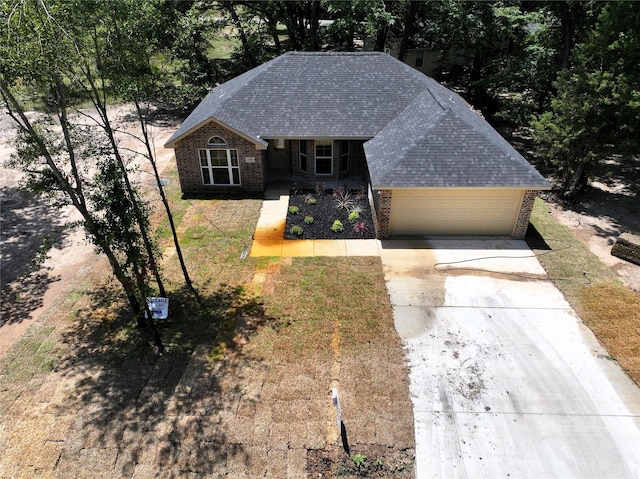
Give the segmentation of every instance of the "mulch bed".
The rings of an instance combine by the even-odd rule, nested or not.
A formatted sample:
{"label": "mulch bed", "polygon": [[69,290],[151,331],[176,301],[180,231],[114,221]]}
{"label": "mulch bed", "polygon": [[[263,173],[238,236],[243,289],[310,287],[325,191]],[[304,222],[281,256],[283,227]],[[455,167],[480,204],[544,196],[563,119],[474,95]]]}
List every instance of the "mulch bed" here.
{"label": "mulch bed", "polygon": [[[310,190],[291,192],[289,199],[289,207],[298,207],[298,212],[294,214],[290,212],[287,215],[284,239],[375,239],[375,230],[368,198],[366,195],[355,190],[349,190],[348,204],[347,208],[339,206],[333,191],[328,190],[320,194]],[[336,220],[340,221],[343,227],[343,231],[335,231],[331,228]],[[356,207],[358,212],[358,218],[350,220],[349,215]],[[291,231],[294,225],[303,229],[299,235]]]}

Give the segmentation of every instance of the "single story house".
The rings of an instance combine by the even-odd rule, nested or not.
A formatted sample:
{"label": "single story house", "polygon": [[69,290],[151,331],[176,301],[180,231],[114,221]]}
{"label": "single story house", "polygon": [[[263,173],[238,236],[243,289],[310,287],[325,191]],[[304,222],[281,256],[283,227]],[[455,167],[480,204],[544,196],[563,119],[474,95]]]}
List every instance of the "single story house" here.
{"label": "single story house", "polygon": [[353,176],[362,176],[369,182],[371,201],[375,211],[377,237],[382,238],[397,235],[502,235],[524,238],[537,191],[551,188],[550,184],[497,132],[457,94],[420,72],[384,53],[317,53],[289,52],[214,88],[186,119],[164,146],[174,149],[182,191],[185,198],[213,194],[254,196],[263,193],[269,173],[280,172],[312,182],[338,181]]}

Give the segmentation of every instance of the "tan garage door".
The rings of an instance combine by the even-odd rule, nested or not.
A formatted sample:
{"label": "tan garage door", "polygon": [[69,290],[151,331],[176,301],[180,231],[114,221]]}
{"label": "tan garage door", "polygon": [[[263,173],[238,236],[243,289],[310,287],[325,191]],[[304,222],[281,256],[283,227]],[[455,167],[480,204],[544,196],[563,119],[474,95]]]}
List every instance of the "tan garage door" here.
{"label": "tan garage door", "polygon": [[391,203],[390,234],[395,235],[511,235],[516,222],[523,195],[523,190],[452,189],[419,189],[393,190]]}

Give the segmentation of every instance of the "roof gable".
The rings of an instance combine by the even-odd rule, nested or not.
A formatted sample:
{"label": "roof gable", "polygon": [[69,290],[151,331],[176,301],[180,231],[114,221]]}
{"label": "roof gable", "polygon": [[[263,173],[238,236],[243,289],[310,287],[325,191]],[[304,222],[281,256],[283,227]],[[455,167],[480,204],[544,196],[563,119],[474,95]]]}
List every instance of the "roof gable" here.
{"label": "roof gable", "polygon": [[495,187],[546,188],[550,185],[513,147],[456,93],[432,80],[429,88],[415,98],[412,103],[372,139],[364,144],[372,185],[378,188],[441,187]]}

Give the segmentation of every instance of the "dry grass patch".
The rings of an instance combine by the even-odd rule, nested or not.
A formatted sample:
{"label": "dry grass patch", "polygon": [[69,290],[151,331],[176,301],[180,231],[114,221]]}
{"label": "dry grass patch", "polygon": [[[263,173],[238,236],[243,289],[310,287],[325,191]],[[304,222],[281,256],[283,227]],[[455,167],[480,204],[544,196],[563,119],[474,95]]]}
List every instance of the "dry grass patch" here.
{"label": "dry grass patch", "polygon": [[606,347],[609,353],[636,382],[640,385],[640,298],[634,293],[624,286],[608,283],[601,283],[591,285],[582,291],[579,297],[581,305],[581,317],[598,338]]}
{"label": "dry grass patch", "polygon": [[531,247],[539,256],[539,260],[555,284],[563,293],[567,300],[611,355],[635,382],[640,385],[640,297],[621,283],[617,276],[577,239],[568,228],[555,220],[542,200],[537,198],[531,221],[539,236],[530,234],[527,239]]}
{"label": "dry grass patch", "polygon": [[397,341],[393,323],[391,306],[385,286],[380,259],[375,257],[341,257],[337,258],[294,258],[292,264],[282,266],[275,282],[273,294],[265,295],[265,307],[270,316],[279,317],[278,338],[274,346],[281,355],[294,359],[301,353],[311,348],[321,351],[330,351],[332,334],[338,324],[342,351],[361,348],[373,342]]}

